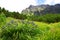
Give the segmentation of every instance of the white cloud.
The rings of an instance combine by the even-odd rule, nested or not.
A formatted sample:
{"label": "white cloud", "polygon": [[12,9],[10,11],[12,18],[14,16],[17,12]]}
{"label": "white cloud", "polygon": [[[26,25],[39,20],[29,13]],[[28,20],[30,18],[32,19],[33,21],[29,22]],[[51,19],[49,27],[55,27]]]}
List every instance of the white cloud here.
{"label": "white cloud", "polygon": [[60,0],[55,0],[54,3],[55,4],[60,3]]}
{"label": "white cloud", "polygon": [[[32,4],[33,5],[37,5],[37,3],[38,5],[37,0],[0,0],[0,6],[5,8],[6,9],[10,11],[17,11],[21,12],[22,10],[26,8],[30,5]],[[53,4],[51,5],[55,4],[60,3],[60,0],[43,0],[46,2],[43,3],[42,1],[42,4],[51,4],[49,5]]]}
{"label": "white cloud", "polygon": [[26,8],[30,5],[32,4],[33,5],[37,5],[36,0],[0,0],[0,6],[5,8],[6,9],[10,11],[17,11],[21,12],[22,10]]}
{"label": "white cloud", "polygon": [[60,3],[60,0],[44,0],[46,1],[42,4],[48,4],[52,5]]}
{"label": "white cloud", "polygon": [[54,1],[55,0],[45,0],[44,4],[52,4]]}

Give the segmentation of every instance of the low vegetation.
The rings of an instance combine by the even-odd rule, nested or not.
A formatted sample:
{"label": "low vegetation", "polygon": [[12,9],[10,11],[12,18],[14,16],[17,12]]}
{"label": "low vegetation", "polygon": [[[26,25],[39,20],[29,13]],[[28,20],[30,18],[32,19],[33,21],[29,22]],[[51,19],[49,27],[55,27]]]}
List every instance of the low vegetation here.
{"label": "low vegetation", "polygon": [[34,21],[22,20],[16,19],[9,17],[11,18],[7,18],[3,13],[0,15],[0,22],[1,20],[0,25],[0,40],[60,40],[60,24],[59,26],[60,22],[56,23],[52,23],[48,24],[49,23],[39,22]]}

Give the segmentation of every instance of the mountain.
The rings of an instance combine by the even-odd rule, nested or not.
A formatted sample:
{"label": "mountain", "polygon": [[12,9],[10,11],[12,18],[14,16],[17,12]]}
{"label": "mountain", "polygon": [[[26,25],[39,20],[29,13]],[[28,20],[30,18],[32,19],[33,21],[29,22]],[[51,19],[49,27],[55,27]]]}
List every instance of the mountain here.
{"label": "mountain", "polygon": [[56,13],[60,13],[60,4],[55,4],[57,5],[39,5],[35,6],[31,5],[27,8],[23,10],[22,9],[22,13],[28,14],[29,13],[33,13],[35,15],[41,15],[49,13],[47,14],[51,13],[55,13],[54,14]]}

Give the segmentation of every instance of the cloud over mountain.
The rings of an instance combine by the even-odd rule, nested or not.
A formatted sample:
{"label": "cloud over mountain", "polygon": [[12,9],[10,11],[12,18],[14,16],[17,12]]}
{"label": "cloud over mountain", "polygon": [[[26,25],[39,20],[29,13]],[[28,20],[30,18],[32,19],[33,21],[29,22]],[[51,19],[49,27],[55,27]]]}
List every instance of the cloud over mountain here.
{"label": "cloud over mountain", "polygon": [[52,5],[55,4],[60,3],[60,0],[0,0],[0,7],[4,7],[6,9],[10,11],[19,11],[20,12],[24,9],[28,7],[30,6],[28,5],[35,5],[44,4],[48,4]]}
{"label": "cloud over mountain", "polygon": [[60,0],[44,0],[46,1],[42,4],[51,4],[49,5],[59,4],[60,2]]}
{"label": "cloud over mountain", "polygon": [[11,11],[21,11],[26,8],[30,5],[32,4],[33,5],[37,5],[36,0],[0,0],[0,6],[5,8]]}

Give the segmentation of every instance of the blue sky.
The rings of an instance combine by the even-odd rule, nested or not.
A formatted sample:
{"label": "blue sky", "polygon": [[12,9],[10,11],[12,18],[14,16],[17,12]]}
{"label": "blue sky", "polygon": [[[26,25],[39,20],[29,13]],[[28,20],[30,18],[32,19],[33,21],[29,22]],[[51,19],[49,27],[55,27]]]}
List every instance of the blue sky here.
{"label": "blue sky", "polygon": [[60,0],[37,0],[38,2],[38,4],[50,4],[48,5],[60,4]]}
{"label": "blue sky", "polygon": [[48,5],[60,4],[60,0],[37,0],[37,2],[39,5],[42,4],[50,4]]}
{"label": "blue sky", "polygon": [[6,9],[10,11],[16,11],[20,12],[24,9],[28,7],[30,6],[28,5],[37,5],[46,4],[53,5],[59,3],[60,3],[60,0],[0,0],[0,7],[4,7]]}
{"label": "blue sky", "polygon": [[44,0],[37,0],[37,3],[40,5],[44,3]]}

